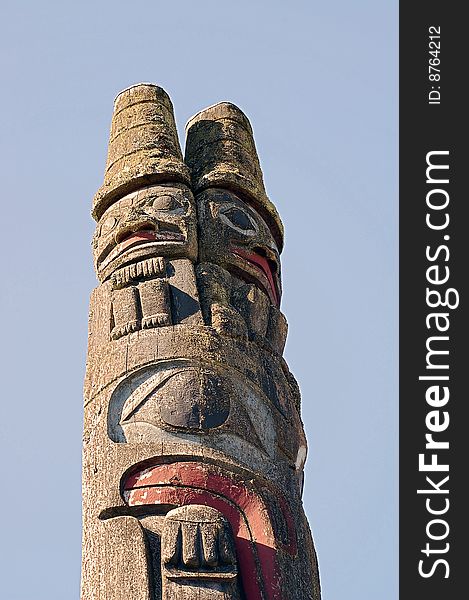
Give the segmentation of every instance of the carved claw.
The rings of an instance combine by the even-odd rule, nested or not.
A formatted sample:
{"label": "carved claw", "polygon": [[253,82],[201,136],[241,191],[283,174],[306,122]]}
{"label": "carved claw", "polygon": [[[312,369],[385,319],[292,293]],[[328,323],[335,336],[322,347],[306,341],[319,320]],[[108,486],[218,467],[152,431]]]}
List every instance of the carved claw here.
{"label": "carved claw", "polygon": [[171,325],[171,319],[169,314],[163,313],[159,313],[161,314],[156,314],[149,317],[142,318],[142,329],[147,329],[156,327],[167,326]]}
{"label": "carved claw", "polygon": [[219,511],[210,507],[198,505],[191,505],[174,509],[167,514],[162,532],[162,563],[166,576],[173,580],[181,579],[230,580],[235,579],[237,575],[237,564],[233,538],[229,523]]}
{"label": "carved claw", "polygon": [[116,340],[122,337],[138,330],[140,325],[139,320],[134,320],[126,323],[122,325],[114,327],[111,332],[111,339]]}

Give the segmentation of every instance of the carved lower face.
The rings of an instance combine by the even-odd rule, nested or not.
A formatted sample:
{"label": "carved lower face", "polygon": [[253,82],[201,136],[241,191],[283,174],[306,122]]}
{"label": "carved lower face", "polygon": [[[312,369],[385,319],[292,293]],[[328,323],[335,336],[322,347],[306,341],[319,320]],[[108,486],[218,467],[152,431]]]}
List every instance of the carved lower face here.
{"label": "carved lower face", "polygon": [[211,189],[204,192],[197,197],[200,226],[199,252],[200,260],[217,264],[243,280],[256,285],[267,294],[272,304],[278,307],[280,303],[281,293],[280,262],[278,249],[269,228],[258,213],[232,193],[219,189]]}
{"label": "carved lower face", "polygon": [[143,188],[120,199],[105,211],[98,223],[92,244],[96,271],[101,282],[106,280],[118,269],[127,265],[153,257],[188,258],[195,261],[197,255],[196,220],[195,203],[191,192],[186,186],[177,184],[167,184]]}
{"label": "carved lower face", "polygon": [[146,534],[155,532],[161,540],[161,571],[158,567],[162,591],[157,597],[166,600],[180,599],[221,600],[284,600],[285,596],[280,587],[279,559],[296,560],[298,548],[294,516],[280,489],[255,481],[249,475],[232,471],[227,465],[212,465],[192,460],[136,466],[122,478],[121,485],[122,495],[129,514],[136,515]]}

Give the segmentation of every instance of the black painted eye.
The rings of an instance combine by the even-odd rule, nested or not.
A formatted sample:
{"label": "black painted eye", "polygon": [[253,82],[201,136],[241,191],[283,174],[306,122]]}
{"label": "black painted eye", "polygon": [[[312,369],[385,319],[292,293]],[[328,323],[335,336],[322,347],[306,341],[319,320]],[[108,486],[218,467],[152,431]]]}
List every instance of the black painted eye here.
{"label": "black painted eye", "polygon": [[223,216],[228,220],[237,228],[245,232],[255,232],[256,230],[252,221],[248,215],[243,211],[235,207],[233,207],[223,212]]}

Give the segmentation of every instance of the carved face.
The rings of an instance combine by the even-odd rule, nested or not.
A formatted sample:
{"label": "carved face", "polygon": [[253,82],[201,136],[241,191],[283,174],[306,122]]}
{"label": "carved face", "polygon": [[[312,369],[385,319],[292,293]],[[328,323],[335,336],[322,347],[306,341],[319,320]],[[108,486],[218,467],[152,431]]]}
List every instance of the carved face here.
{"label": "carved face", "polygon": [[[286,454],[276,437],[278,415],[272,415],[269,400],[235,370],[212,364],[202,358],[197,360],[177,359],[156,363],[129,375],[116,387],[109,402],[108,421],[108,434],[111,440],[118,443],[131,443],[150,442],[159,444],[166,440],[176,441],[186,448],[203,445],[217,449],[232,458],[243,457],[243,462],[254,470],[270,459],[275,462]],[[297,438],[289,428],[292,443],[298,445]]]}
{"label": "carved face", "polygon": [[196,220],[195,202],[192,193],[186,186],[178,184],[166,184],[143,188],[120,199],[108,208],[99,220],[92,242],[96,271],[100,281],[104,281],[117,269],[128,264],[152,257],[160,256],[178,258],[186,257],[195,260],[197,255]]}
{"label": "carved face", "polygon": [[210,189],[197,196],[199,219],[199,256],[201,262],[211,262],[221,266],[240,279],[256,285],[267,294],[273,305],[279,306],[281,295],[280,260],[278,249],[273,237],[266,223],[258,213],[234,194],[220,189]]}

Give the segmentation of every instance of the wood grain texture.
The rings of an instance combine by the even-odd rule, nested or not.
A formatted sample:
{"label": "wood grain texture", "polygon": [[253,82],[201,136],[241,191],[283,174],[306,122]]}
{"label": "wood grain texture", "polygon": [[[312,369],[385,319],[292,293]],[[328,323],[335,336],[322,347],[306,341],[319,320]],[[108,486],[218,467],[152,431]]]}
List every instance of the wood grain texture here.
{"label": "wood grain texture", "polygon": [[279,307],[282,293],[280,254],[284,234],[278,213],[266,195],[251,127],[245,114],[227,102],[200,112],[189,124],[185,165],[179,146],[170,99],[159,87],[143,84],[128,89],[116,99],[104,184],[95,197],[93,213],[97,221],[92,250],[99,283],[90,300],[89,337],[85,390],[83,453],[83,556],[81,600],[320,600],[319,576],[314,545],[301,501],[303,469],[307,448],[300,412],[300,390],[282,355],[287,333],[287,322]]}

